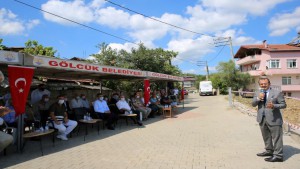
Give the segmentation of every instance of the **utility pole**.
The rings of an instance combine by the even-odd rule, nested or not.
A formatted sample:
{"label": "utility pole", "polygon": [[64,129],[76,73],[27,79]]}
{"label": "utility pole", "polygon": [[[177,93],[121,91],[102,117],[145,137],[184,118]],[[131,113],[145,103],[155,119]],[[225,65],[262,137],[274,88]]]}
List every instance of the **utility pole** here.
{"label": "utility pole", "polygon": [[231,51],[232,61],[234,61],[234,54],[232,45],[232,41],[231,37],[219,37],[214,39],[213,39],[215,46],[216,47],[225,46],[229,45]]}
{"label": "utility pole", "polygon": [[197,66],[201,67],[202,66],[206,66],[206,74],[207,72],[206,76],[206,80],[208,81],[209,77],[209,71],[207,61],[198,61],[197,64]]}

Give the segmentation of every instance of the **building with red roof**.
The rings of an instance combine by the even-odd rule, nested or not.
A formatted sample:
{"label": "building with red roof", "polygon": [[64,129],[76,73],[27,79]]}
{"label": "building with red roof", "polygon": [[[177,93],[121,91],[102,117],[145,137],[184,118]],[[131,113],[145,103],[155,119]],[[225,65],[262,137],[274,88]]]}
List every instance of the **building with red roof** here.
{"label": "building with red roof", "polygon": [[287,44],[268,44],[264,40],[262,44],[242,45],[234,56],[236,60],[236,64],[240,66],[240,71],[249,73],[254,79],[253,83],[247,87],[254,90],[258,88],[258,78],[263,74],[267,75],[269,78],[273,87],[279,89],[287,96],[295,97],[300,98],[300,67],[299,69],[300,61],[300,48],[299,43]]}

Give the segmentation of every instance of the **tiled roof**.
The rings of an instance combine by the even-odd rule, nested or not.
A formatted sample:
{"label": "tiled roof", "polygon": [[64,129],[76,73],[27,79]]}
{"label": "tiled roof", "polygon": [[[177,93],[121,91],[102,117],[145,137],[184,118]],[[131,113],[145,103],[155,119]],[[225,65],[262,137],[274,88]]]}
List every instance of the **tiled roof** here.
{"label": "tiled roof", "polygon": [[267,44],[267,46],[264,45],[266,44],[254,44],[252,45],[242,45],[237,52],[234,57],[235,58],[241,58],[245,57],[245,53],[250,50],[253,49],[262,50],[266,50],[271,52],[282,51],[299,51],[300,53],[300,47],[296,45],[280,44]]}
{"label": "tiled roof", "polygon": [[278,51],[289,50],[296,50],[300,51],[300,47],[292,46],[293,45],[281,44],[267,44],[267,46],[266,48],[264,44],[259,44],[255,45],[244,45],[240,47],[243,48],[250,49],[257,48],[263,50],[273,51],[278,50]]}

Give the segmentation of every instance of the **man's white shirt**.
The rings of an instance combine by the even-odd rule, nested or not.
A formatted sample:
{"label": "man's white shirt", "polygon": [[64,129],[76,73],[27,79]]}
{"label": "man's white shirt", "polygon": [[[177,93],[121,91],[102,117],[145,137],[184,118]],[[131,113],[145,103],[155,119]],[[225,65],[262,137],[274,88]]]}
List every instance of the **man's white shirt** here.
{"label": "man's white shirt", "polygon": [[99,101],[101,100],[96,100],[94,103],[94,111],[99,113],[103,113],[110,110],[109,109],[109,108],[106,101],[105,100]]}
{"label": "man's white shirt", "polygon": [[119,100],[116,104],[119,110],[124,109],[125,109],[130,111],[131,109],[129,105],[126,101]]}

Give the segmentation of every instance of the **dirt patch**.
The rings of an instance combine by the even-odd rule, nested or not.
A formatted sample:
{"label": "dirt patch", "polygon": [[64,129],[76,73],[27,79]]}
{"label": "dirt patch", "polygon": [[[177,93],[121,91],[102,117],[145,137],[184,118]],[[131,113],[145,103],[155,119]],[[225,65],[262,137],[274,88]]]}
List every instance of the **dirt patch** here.
{"label": "dirt patch", "polygon": [[[296,124],[294,125],[300,126],[300,101],[298,100],[287,98],[286,99],[287,107],[286,109],[282,109],[284,121],[288,122],[289,123]],[[243,104],[249,108],[250,109],[257,110],[257,108],[253,107],[252,108],[251,101],[252,103],[252,98],[244,98],[236,96],[234,97],[234,101],[237,101]]]}

